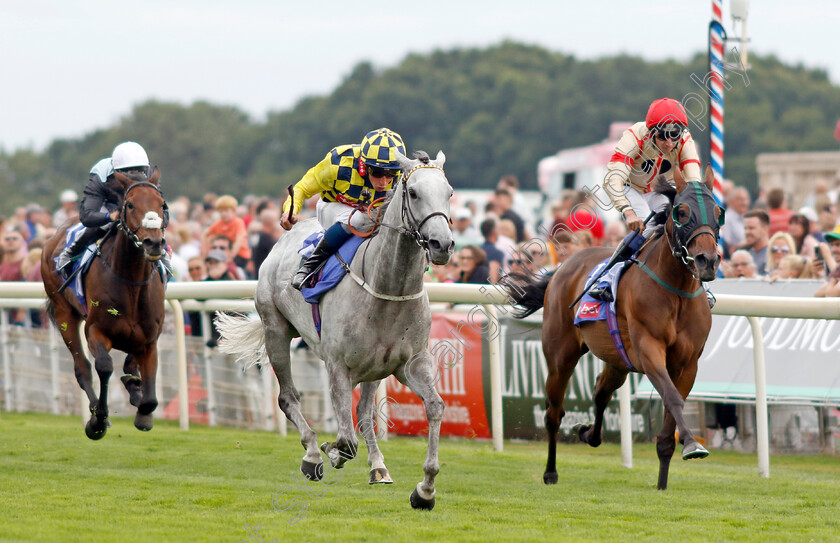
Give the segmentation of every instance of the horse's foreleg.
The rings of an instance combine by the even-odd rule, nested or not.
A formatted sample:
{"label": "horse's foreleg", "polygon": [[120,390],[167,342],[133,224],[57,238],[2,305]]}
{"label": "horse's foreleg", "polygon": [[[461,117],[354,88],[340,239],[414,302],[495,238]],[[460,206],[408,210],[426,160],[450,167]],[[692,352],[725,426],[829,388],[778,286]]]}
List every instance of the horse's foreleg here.
{"label": "horse's foreleg", "polygon": [[596,384],[593,398],[595,410],[595,422],[590,426],[581,425],[577,427],[578,434],[581,440],[593,447],[598,447],[601,443],[601,437],[604,414],[605,410],[611,399],[615,391],[622,385],[626,378],[627,371],[621,370],[611,365],[607,364],[598,379]]}
{"label": "horse's foreleg", "polygon": [[377,410],[374,407],[376,391],[380,382],[362,383],[360,398],[357,408],[357,432],[361,434],[365,441],[368,451],[368,464],[371,468],[369,484],[384,483],[394,483],[384,463],[384,457],[378,446],[375,428]]}
{"label": "horse's foreleg", "polygon": [[[704,458],[710,453],[699,443],[683,420],[680,429],[680,441],[683,445],[682,456],[684,460]],[[684,401],[692,389],[696,376],[698,355],[683,367],[681,372],[673,377],[673,382],[680,396]],[[680,415],[682,418],[682,411]]]}
{"label": "horse's foreleg", "polygon": [[444,402],[435,388],[438,378],[438,368],[430,354],[424,351],[413,356],[395,375],[401,382],[408,387],[423,400],[425,406],[427,419],[429,426],[429,439],[426,459],[423,466],[425,477],[416,487],[409,498],[412,508],[430,510],[435,506],[435,479],[439,471],[438,455],[440,428],[444,410]]}
{"label": "horse's foreleg", "polygon": [[134,424],[136,428],[142,431],[148,431],[152,429],[153,425],[153,417],[152,413],[156,408],[158,404],[156,397],[156,376],[158,361],[156,343],[151,345],[147,351],[141,354],[135,354],[140,374],[141,381],[140,386],[142,393],[142,397],[137,407],[137,412],[135,416]]}
{"label": "horse's foreleg", "polygon": [[667,408],[664,413],[663,425],[657,437],[656,447],[660,465],[659,475],[657,488],[660,490],[666,490],[667,486],[670,463],[675,449],[676,440],[675,435],[676,421]]}
{"label": "horse's foreleg", "polygon": [[100,381],[100,393],[98,401],[90,405],[91,417],[85,427],[86,434],[90,439],[97,440],[103,438],[107,430],[108,420],[108,384],[113,371],[113,362],[109,352],[112,346],[110,340],[94,328],[89,328],[88,345],[91,354],[94,358],[94,365]]}
{"label": "horse's foreleg", "polygon": [[349,374],[341,362],[327,362],[329,378],[331,399],[338,426],[336,443],[326,442],[321,445],[321,450],[327,454],[333,467],[341,469],[347,460],[352,460],[357,456],[358,442],[352,422],[352,385]]}
{"label": "horse's foreleg", "polygon": [[56,322],[62,339],[70,352],[74,362],[74,372],[77,382],[88,398],[90,410],[99,402],[92,384],[92,367],[84,352],[79,327],[81,320],[70,311],[53,302]]}

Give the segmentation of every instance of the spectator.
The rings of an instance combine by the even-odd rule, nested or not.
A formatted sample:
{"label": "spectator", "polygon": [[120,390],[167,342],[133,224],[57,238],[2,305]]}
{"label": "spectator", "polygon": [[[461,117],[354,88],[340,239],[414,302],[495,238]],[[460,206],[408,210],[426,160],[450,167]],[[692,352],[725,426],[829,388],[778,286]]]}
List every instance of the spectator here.
{"label": "spectator", "polygon": [[[25,226],[17,226],[12,229],[7,231],[4,236],[2,242],[3,253],[2,260],[0,264],[0,281],[23,281],[22,266],[27,253],[27,246],[25,242]],[[10,322],[14,324],[23,324],[24,320],[24,313],[22,309],[10,310]]]}
{"label": "spectator", "polygon": [[[248,279],[243,269],[236,264],[232,257],[233,253],[233,243],[231,239],[226,236],[220,234],[212,237],[210,244],[210,251],[207,253],[214,251],[222,251],[227,257],[226,262],[226,266],[231,276],[231,279],[241,280]],[[209,265],[208,267],[208,274],[209,272]]]}
{"label": "spectator", "polygon": [[513,256],[516,245],[515,239],[516,235],[516,231],[514,223],[508,219],[499,219],[497,225],[499,237],[495,244],[505,255],[505,263],[507,264]]}
{"label": "spectator", "polygon": [[754,279],[758,277],[755,262],[751,254],[746,250],[741,249],[735,251],[729,261],[724,261],[723,268],[724,277],[729,278],[739,278]]}
{"label": "spectator", "polygon": [[766,275],[770,276],[773,271],[777,269],[782,258],[791,254],[797,254],[794,239],[786,232],[778,232],[769,239],[766,257]]}
{"label": "spectator", "polygon": [[[24,281],[31,282],[42,282],[41,269],[40,262],[43,250],[39,245],[39,241],[35,241],[31,246],[21,264],[21,274]],[[29,309],[31,323],[33,327],[41,328],[46,327],[47,323],[46,312],[42,309]]]}
{"label": "spectator", "polygon": [[250,273],[253,278],[257,278],[260,267],[271,251],[282,234],[283,230],[280,225],[280,210],[276,207],[265,207],[260,210],[258,217],[259,225],[259,230],[250,236],[252,240],[251,246],[252,250],[252,256],[250,264],[251,269]]}
{"label": "spectator", "polygon": [[223,235],[232,241],[231,255],[233,255],[233,263],[244,269],[251,257],[251,250],[247,242],[247,230],[243,219],[236,216],[238,201],[231,195],[222,195],[216,201],[214,206],[219,215],[219,219],[211,224],[202,234],[202,252],[206,254],[210,250],[211,240],[215,235]]}
{"label": "spectator", "polygon": [[[205,259],[205,263],[207,270],[207,276],[203,281],[216,281],[233,280],[235,279],[228,270],[228,258],[224,251],[214,249],[210,251]],[[207,347],[216,347],[221,336],[211,319],[211,338],[207,343]]]}
{"label": "spectator", "polygon": [[68,220],[77,218],[79,216],[78,205],[78,195],[76,191],[71,189],[66,189],[60,195],[60,201],[61,207],[53,213],[52,223],[58,227]]}
{"label": "spectator", "polygon": [[730,251],[741,245],[745,241],[744,224],[745,214],[749,209],[750,199],[749,192],[744,187],[734,187],[726,200],[725,223],[720,230],[721,237]]}
{"label": "spectator", "polygon": [[769,217],[765,211],[761,210],[751,210],[746,213],[744,221],[745,239],[744,243],[740,248],[745,249],[750,253],[754,260],[758,274],[762,275],[766,274],[767,255],[767,250],[769,239]]}
{"label": "spectator", "polygon": [[585,248],[591,246],[591,237],[589,237],[587,231],[580,231],[573,233],[563,230],[559,230],[554,235],[552,241],[549,245],[549,249],[552,254],[554,265],[561,265],[573,254]]}
{"label": "spectator", "polygon": [[808,217],[802,214],[794,214],[790,219],[788,232],[795,242],[796,253],[800,255],[813,260],[815,257],[815,250],[818,243],[816,239],[810,234],[811,228],[811,222]]}
{"label": "spectator", "polygon": [[604,237],[604,225],[603,221],[595,212],[594,208],[589,202],[589,198],[587,193],[583,191],[577,191],[574,196],[571,212],[568,217],[564,222],[568,229],[574,232],[579,231],[585,231],[589,232],[594,243],[599,243]]}
{"label": "spectator", "polygon": [[[188,271],[189,281],[197,282],[206,280],[207,276],[207,270],[204,258],[199,255],[190,258],[187,263],[188,267]],[[190,326],[190,335],[194,337],[202,337],[202,325],[201,312],[193,311],[186,311],[186,319]]]}
{"label": "spectator", "polygon": [[497,189],[504,190],[510,193],[512,198],[512,208],[515,210],[522,210],[526,207],[526,203],[519,191],[520,185],[518,178],[516,176],[508,174],[501,177],[497,184]]}
{"label": "spectator", "polygon": [[615,221],[607,223],[605,227],[605,235],[601,246],[615,248],[627,236],[628,232],[626,225],[623,221]]}
{"label": "spectator", "polygon": [[522,258],[527,260],[526,266],[533,277],[542,277],[553,266],[548,248],[543,240],[533,239],[517,245],[517,252]]}
{"label": "spectator", "polygon": [[480,228],[484,241],[480,247],[485,252],[489,269],[489,275],[492,283],[495,284],[498,280],[503,269],[505,269],[505,255],[495,244],[498,240],[499,236],[497,224],[495,218],[491,218],[486,219],[481,223]]}
{"label": "spectator", "polygon": [[800,255],[791,254],[782,258],[778,266],[771,275],[771,281],[782,279],[812,279],[816,278],[811,260]]}
{"label": "spectator", "polygon": [[812,230],[812,234],[814,235],[818,242],[826,242],[826,234],[834,230],[838,223],[837,216],[834,210],[835,209],[831,202],[826,199],[821,198],[818,202],[817,210],[818,220],[818,225],[816,230]]}
{"label": "spectator", "polygon": [[457,282],[462,283],[489,284],[489,268],[486,262],[486,255],[482,249],[475,245],[468,245],[461,249],[458,254],[458,259],[459,273]]}
{"label": "spectator", "polygon": [[466,207],[456,209],[453,215],[453,227],[452,229],[456,250],[468,245],[475,245],[481,243],[481,237],[479,232],[472,223],[473,218],[471,212]]}
{"label": "spectator", "polygon": [[511,193],[506,190],[496,189],[494,197],[494,207],[500,218],[510,220],[515,226],[515,238],[516,243],[520,243],[526,239],[525,226],[523,219],[512,209],[513,201]]}
{"label": "spectator", "polygon": [[780,188],[776,188],[769,191],[767,195],[768,215],[770,220],[769,235],[771,236],[779,231],[787,232],[790,217],[795,213],[787,208],[786,196],[784,190]]}

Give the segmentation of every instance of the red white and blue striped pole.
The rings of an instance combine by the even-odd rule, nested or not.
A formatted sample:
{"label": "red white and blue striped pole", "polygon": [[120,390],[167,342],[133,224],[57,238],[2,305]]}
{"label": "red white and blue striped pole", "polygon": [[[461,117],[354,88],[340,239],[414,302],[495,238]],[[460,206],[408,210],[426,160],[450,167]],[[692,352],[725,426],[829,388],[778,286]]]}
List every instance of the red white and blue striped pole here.
{"label": "red white and blue striped pole", "polygon": [[725,59],[724,54],[724,46],[726,34],[722,24],[722,0],[712,0],[712,18],[709,28],[709,60],[710,66],[709,89],[710,135],[710,160],[714,175],[714,195],[719,205],[723,204],[722,184],[724,177],[724,75],[723,63]]}

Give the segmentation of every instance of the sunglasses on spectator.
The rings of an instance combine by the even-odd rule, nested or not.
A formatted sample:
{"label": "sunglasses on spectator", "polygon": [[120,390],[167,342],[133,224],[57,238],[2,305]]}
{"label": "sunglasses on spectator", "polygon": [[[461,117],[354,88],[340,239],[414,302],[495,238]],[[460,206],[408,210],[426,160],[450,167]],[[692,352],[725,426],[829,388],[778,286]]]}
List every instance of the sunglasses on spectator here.
{"label": "sunglasses on spectator", "polygon": [[780,253],[778,252],[785,253],[789,253],[791,248],[787,247],[777,247],[775,246],[771,248],[771,252],[774,253]]}
{"label": "sunglasses on spectator", "polygon": [[214,246],[211,246],[211,250],[220,250],[225,251],[229,249],[227,246],[216,245],[212,245]]}
{"label": "sunglasses on spectator", "polygon": [[22,241],[22,238],[18,236],[6,236],[8,237],[4,237],[4,241]]}
{"label": "sunglasses on spectator", "polygon": [[378,178],[385,177],[393,178],[397,177],[399,170],[393,170],[385,169],[377,167],[369,166],[368,171],[370,176]]}
{"label": "sunglasses on spectator", "polygon": [[523,265],[528,263],[528,261],[520,259],[516,259],[511,261],[511,264],[518,265]]}

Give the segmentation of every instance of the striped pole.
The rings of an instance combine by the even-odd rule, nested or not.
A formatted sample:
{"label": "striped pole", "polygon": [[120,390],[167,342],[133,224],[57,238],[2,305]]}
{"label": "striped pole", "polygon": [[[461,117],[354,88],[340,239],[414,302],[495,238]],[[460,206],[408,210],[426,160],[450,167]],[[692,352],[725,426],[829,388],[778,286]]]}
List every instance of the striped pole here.
{"label": "striped pole", "polygon": [[710,74],[708,80],[709,90],[710,132],[710,160],[714,175],[714,196],[719,206],[723,203],[722,184],[724,177],[724,92],[723,81],[724,45],[726,34],[722,24],[722,0],[712,0],[712,18],[709,29],[709,52]]}

